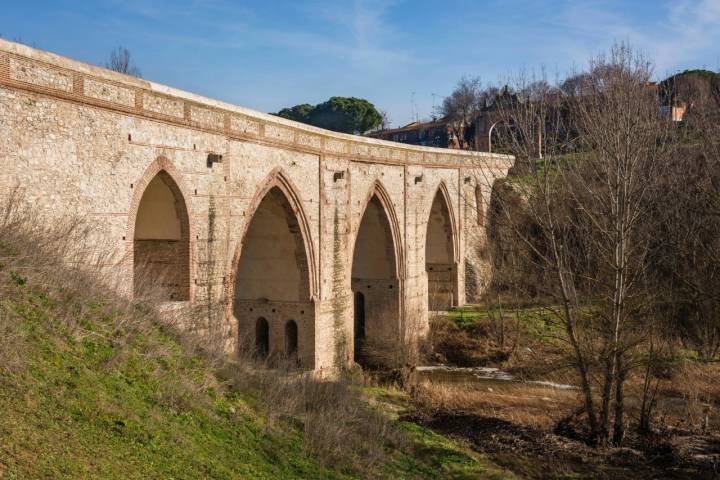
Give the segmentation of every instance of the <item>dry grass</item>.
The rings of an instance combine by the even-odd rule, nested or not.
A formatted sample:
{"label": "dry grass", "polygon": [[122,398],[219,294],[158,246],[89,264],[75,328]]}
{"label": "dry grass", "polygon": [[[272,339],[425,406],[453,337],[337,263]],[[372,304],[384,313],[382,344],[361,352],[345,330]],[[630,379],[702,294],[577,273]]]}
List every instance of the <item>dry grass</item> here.
{"label": "dry grass", "polygon": [[[720,433],[720,363],[708,363],[691,360],[684,360],[671,375],[660,382],[657,395],[657,404],[654,410],[653,421],[653,427],[657,429],[670,428],[677,428],[697,434]],[[639,407],[637,399],[641,397],[642,379],[637,373],[628,379],[628,390],[632,395],[628,407],[628,412],[636,418],[639,414]]]}
{"label": "dry grass", "polygon": [[[535,319],[539,315],[526,313],[518,337],[518,346],[507,359],[499,358],[488,361],[496,347],[492,340],[492,332],[486,316],[479,315],[461,328],[445,317],[436,317],[431,324],[431,342],[435,351],[433,356],[436,361],[463,366],[490,364],[508,372],[522,380],[544,380],[563,384],[578,385],[577,376],[564,350],[557,343],[543,337],[542,321]],[[461,412],[500,418],[521,425],[552,430],[557,422],[571,416],[581,404],[576,391],[546,389],[529,383],[517,383],[490,385],[485,381],[479,384],[457,383],[444,383],[423,382],[416,386],[414,396],[421,407],[437,411]],[[678,355],[677,360],[660,381],[652,425],[653,429],[678,428],[699,434],[720,432],[720,363],[704,363]],[[643,380],[643,369],[635,368],[626,381],[627,420],[629,429],[634,429],[639,419]],[[531,313],[538,309],[531,304],[524,304],[526,310]]]}
{"label": "dry grass", "polygon": [[429,337],[432,361],[439,363],[461,366],[483,366],[506,358],[505,354],[500,350],[493,340],[489,338],[486,332],[477,329],[470,331],[458,327],[456,323],[442,315],[435,315],[430,320],[430,330]]}
{"label": "dry grass", "polygon": [[278,357],[262,361],[250,352],[243,356],[224,361],[217,374],[227,389],[245,397],[256,408],[263,412],[268,421],[267,428],[289,423],[302,431],[304,444],[324,465],[346,468],[372,476],[387,466],[388,448],[401,449],[407,446],[405,438],[390,419],[368,407],[362,396],[362,389],[365,379],[361,372],[350,373],[331,380],[319,380],[309,371],[298,370],[294,360]]}
{"label": "dry grass", "polygon": [[551,432],[559,420],[568,416],[577,408],[577,392],[573,390],[563,390],[529,384],[510,382],[492,382],[492,386],[477,383],[441,384],[423,381],[414,386],[411,394],[414,401],[422,410],[469,414],[499,418],[520,425],[528,426]]}
{"label": "dry grass", "polygon": [[[167,342],[155,342],[148,333],[159,328],[186,352],[197,357],[208,367],[201,376],[175,378],[166,370],[158,368],[151,372],[151,382],[157,386],[154,395],[156,402],[178,412],[205,407],[208,390],[242,397],[265,416],[267,429],[279,432],[287,430],[287,425],[301,430],[304,447],[323,465],[373,476],[392,461],[387,448],[403,446],[404,438],[388,418],[370,409],[362,399],[361,390],[363,379],[347,377],[331,381],[319,381],[309,372],[297,371],[295,363],[288,359],[274,358],[271,365],[254,357],[251,353],[230,358],[225,356],[222,339],[207,317],[223,323],[222,309],[205,305],[176,304],[170,309],[158,309],[165,292],[160,288],[154,291],[152,282],[142,286],[142,299],[133,299],[123,294],[132,292],[116,268],[106,268],[119,260],[106,255],[113,249],[97,242],[95,232],[82,220],[67,218],[47,223],[34,217],[17,196],[13,195],[10,201],[0,208],[0,270],[7,272],[12,280],[9,285],[0,282],[0,297],[17,295],[17,289],[27,284],[47,297],[47,301],[57,306],[57,318],[78,342],[87,336],[103,335],[113,346],[114,355],[107,364],[119,363],[128,352],[127,345],[132,339],[143,338],[143,354],[149,362],[169,355]],[[4,303],[0,302],[0,369],[10,371],[23,368],[23,340],[14,325],[15,318],[6,315]],[[92,311],[92,318],[107,318],[109,324],[101,330],[84,322]]]}

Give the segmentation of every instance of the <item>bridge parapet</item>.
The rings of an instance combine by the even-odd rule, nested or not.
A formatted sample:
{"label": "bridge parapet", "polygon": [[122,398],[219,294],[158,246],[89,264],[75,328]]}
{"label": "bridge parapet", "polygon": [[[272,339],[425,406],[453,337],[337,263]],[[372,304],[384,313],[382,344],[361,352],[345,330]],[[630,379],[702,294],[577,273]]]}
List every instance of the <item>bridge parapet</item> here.
{"label": "bridge parapet", "polygon": [[323,154],[350,160],[386,164],[465,168],[480,164],[486,168],[508,169],[514,161],[513,156],[413,146],[364,137],[333,132],[211,99],[156,83],[128,76],[22,45],[0,39],[0,85],[111,110],[256,143],[280,146],[310,153]]}

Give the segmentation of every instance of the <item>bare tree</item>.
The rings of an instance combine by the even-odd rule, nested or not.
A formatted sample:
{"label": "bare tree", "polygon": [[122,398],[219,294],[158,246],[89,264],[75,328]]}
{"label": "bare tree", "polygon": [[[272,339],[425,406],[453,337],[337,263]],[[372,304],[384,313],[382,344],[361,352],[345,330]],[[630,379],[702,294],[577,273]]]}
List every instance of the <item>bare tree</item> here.
{"label": "bare tree", "polygon": [[133,60],[130,52],[126,47],[119,46],[111,51],[109,60],[104,63],[105,68],[124,74],[140,78],[142,78],[141,72]]}
{"label": "bare tree", "polygon": [[477,77],[462,77],[451,94],[444,98],[443,102],[438,111],[441,116],[448,121],[449,128],[457,141],[459,149],[466,149],[471,147],[471,143],[467,141],[466,132],[478,115],[483,105],[484,96],[481,87],[481,80]]}
{"label": "bare tree", "polygon": [[[608,55],[592,59],[582,88],[569,89],[563,96],[542,78],[519,77],[513,90],[523,93],[523,101],[502,103],[497,106],[498,113],[514,128],[503,130],[503,143],[510,148],[524,168],[521,176],[513,182],[514,202],[500,201],[500,213],[528,252],[529,269],[534,270],[540,295],[547,300],[547,308],[558,327],[554,340],[560,345],[564,345],[577,375],[583,395],[584,410],[591,439],[600,444],[621,442],[625,433],[625,381],[630,370],[638,365],[639,353],[647,342],[653,299],[646,284],[647,256],[651,246],[649,234],[658,218],[651,214],[657,190],[654,185],[667,164],[671,151],[667,121],[661,117],[656,95],[645,86],[651,72],[651,64],[626,45],[615,45]],[[567,155],[567,144],[572,144],[579,153]],[[538,159],[538,151],[545,152],[542,160]]]}
{"label": "bare tree", "polygon": [[668,168],[661,206],[666,218],[658,232],[666,241],[656,249],[656,275],[659,287],[666,292],[678,331],[686,346],[695,350],[700,359],[707,361],[714,359],[720,351],[720,242],[720,106],[708,96],[707,88],[687,88],[682,99],[690,107],[685,116],[685,125],[679,131],[678,142],[681,146],[676,161]]}

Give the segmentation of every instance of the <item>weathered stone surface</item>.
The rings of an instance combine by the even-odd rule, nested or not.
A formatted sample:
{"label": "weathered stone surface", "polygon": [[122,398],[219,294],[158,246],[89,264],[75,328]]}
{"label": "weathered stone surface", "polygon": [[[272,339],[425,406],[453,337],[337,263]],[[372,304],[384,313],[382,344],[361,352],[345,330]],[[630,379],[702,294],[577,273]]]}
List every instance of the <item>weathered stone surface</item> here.
{"label": "weathered stone surface", "polygon": [[298,133],[298,144],[310,147],[316,149],[321,149],[321,137],[314,135],[303,133]]}
{"label": "weathered stone surface", "polygon": [[190,108],[190,120],[203,127],[219,130],[222,130],[224,125],[224,117],[222,113],[215,111],[194,106]]}
{"label": "weathered stone surface", "polygon": [[287,143],[292,143],[294,138],[294,134],[293,130],[270,124],[265,126],[265,137]]}
{"label": "weathered stone surface", "polygon": [[178,118],[183,118],[184,114],[184,106],[182,101],[151,94],[145,94],[143,97],[143,109],[148,111]]}
{"label": "weathered stone surface", "polygon": [[121,87],[113,84],[92,79],[87,79],[84,83],[84,92],[86,96],[128,107],[134,107],[135,103],[135,94],[132,89]]}
{"label": "weathered stone surface", "polygon": [[64,72],[22,59],[10,58],[10,78],[17,81],[24,82],[39,86],[68,92],[72,92],[73,88],[73,80],[72,76]]}
{"label": "weathered stone surface", "polygon": [[[154,275],[171,300],[184,300],[166,311],[198,311],[203,315],[188,322],[188,329],[209,335],[218,335],[230,353],[256,341],[258,318],[266,319],[270,355],[281,355],[294,345],[298,363],[321,373],[352,361],[357,333],[358,292],[363,294],[368,330],[394,341],[414,339],[426,331],[430,287],[439,293],[438,305],[465,302],[466,263],[475,270],[475,289],[482,289],[485,260],[477,253],[484,241],[484,230],[475,206],[484,211],[489,202],[488,181],[505,175],[513,160],[508,156],[428,149],[329,132],[117,74],[0,39],[0,202],[18,191],[39,220],[56,223],[80,215],[94,227],[88,239],[93,259],[102,259],[104,273],[122,293],[133,294],[141,263]],[[445,206],[436,224],[448,236],[447,258],[435,259],[426,256],[431,209],[439,195]],[[376,220],[360,250],[356,238],[370,211]],[[356,263],[384,260],[388,263],[373,269]],[[149,188],[153,179],[163,179],[164,188]],[[354,262],[354,253],[362,251],[371,256]],[[137,219],[140,208],[149,216],[150,221]],[[286,342],[296,327],[296,344]],[[285,287],[261,289],[260,283]],[[373,249],[380,249],[384,255],[372,257]],[[268,197],[276,200],[274,208],[267,205]]]}
{"label": "weathered stone surface", "polygon": [[242,117],[235,115],[231,115],[230,126],[231,130],[240,133],[248,134],[256,136],[260,135],[260,123],[255,121],[250,120],[244,117]]}

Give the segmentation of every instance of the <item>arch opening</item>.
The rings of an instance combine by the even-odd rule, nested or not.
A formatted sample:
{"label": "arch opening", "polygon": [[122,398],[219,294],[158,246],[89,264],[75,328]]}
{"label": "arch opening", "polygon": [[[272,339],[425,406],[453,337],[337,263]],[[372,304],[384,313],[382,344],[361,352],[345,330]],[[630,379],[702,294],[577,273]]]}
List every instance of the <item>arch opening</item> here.
{"label": "arch opening", "polygon": [[255,353],[259,359],[263,360],[267,358],[269,351],[269,325],[266,319],[262,317],[257,319],[255,327]]}
{"label": "arch opening", "polygon": [[432,311],[448,310],[457,303],[458,296],[457,291],[457,267],[454,260],[454,240],[450,212],[445,198],[439,189],[433,200],[427,226],[425,249],[425,256],[427,279],[428,301],[428,308]]}
{"label": "arch opening", "polygon": [[289,320],[285,325],[285,354],[288,359],[292,361],[297,358],[298,336],[298,328],[297,323],[293,320]]}
{"label": "arch opening", "polygon": [[[238,324],[239,349],[246,347],[251,334],[253,318],[261,314],[268,324],[268,356],[285,357],[290,345],[299,365],[309,368],[314,367],[314,306],[310,298],[310,285],[306,247],[297,216],[284,192],[278,187],[273,187],[264,196],[255,210],[243,238],[235,275],[233,301],[233,314]],[[293,327],[287,325],[286,318],[294,318]],[[287,337],[294,331],[293,338]]]}
{"label": "arch opening", "polygon": [[360,355],[362,344],[365,338],[365,298],[363,292],[356,291],[354,294],[354,332],[353,336],[354,340],[354,360],[357,364],[361,362],[361,357]]}
{"label": "arch opening", "polygon": [[390,363],[399,338],[400,307],[399,282],[396,257],[396,249],[387,212],[377,195],[373,195],[368,203],[358,229],[353,254],[351,284],[354,300],[354,327],[353,334],[354,358],[357,363],[364,366],[378,365]]}
{"label": "arch opening", "polygon": [[163,301],[189,301],[190,285],[189,217],[185,201],[177,184],[167,172],[161,170],[148,184],[141,197],[135,219],[133,245],[133,292],[136,297],[151,296]]}

